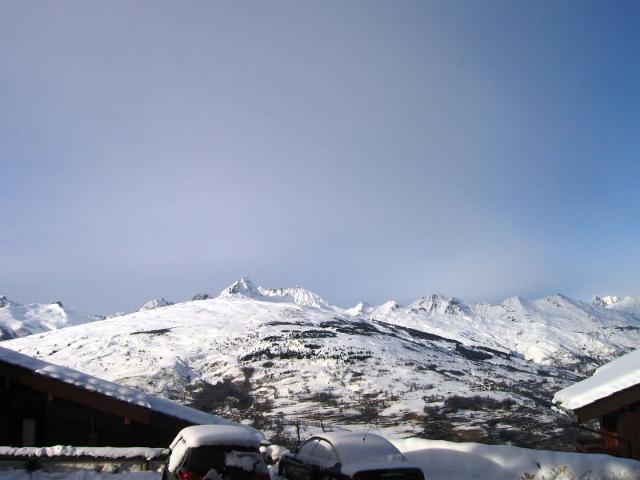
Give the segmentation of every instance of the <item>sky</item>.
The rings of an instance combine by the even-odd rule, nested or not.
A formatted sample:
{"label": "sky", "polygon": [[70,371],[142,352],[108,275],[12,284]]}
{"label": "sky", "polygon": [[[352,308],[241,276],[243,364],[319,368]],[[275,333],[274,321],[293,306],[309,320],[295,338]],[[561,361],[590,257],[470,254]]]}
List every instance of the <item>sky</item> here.
{"label": "sky", "polygon": [[2,0],[0,12],[0,292],[19,302],[63,301],[65,306],[92,314],[135,309],[151,297],[184,300],[201,291],[214,294],[244,275],[266,287],[302,285],[340,306],[394,299],[405,303],[435,291],[473,301],[497,301],[513,295],[533,297],[559,292],[587,300],[593,293],[640,296],[640,3],[632,1],[409,1],[110,1],[106,2]]}

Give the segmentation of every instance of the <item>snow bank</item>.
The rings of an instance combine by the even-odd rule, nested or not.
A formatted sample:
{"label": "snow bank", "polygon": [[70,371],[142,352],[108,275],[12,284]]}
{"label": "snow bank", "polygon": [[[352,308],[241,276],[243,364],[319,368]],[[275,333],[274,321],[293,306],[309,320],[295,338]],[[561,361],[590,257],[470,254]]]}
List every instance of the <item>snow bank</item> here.
{"label": "snow bank", "polygon": [[112,474],[87,470],[79,470],[60,472],[53,472],[37,471],[31,472],[23,470],[5,470],[0,472],[0,480],[160,480],[162,474],[155,472],[138,472],[116,473]]}
{"label": "snow bank", "polygon": [[612,361],[598,368],[592,376],[557,392],[554,397],[554,402],[569,410],[575,410],[630,387],[640,384],[640,349]]}
{"label": "snow bank", "polygon": [[[458,480],[484,479],[497,480],[518,480],[523,478],[538,479],[569,479],[578,478],[582,480],[634,480],[640,477],[640,461],[618,458],[600,454],[587,454],[534,450],[509,446],[486,445],[474,443],[458,443],[443,441],[411,438],[391,441],[404,453],[409,461],[422,469],[427,480],[448,480],[454,478]],[[532,477],[524,477],[526,473]]]}
{"label": "snow bank", "polygon": [[0,446],[0,457],[6,457],[21,456],[42,458],[47,457],[84,457],[116,459],[144,458],[149,460],[161,457],[163,449],[158,448],[138,447],[82,447],[57,445],[48,447],[14,447]]}

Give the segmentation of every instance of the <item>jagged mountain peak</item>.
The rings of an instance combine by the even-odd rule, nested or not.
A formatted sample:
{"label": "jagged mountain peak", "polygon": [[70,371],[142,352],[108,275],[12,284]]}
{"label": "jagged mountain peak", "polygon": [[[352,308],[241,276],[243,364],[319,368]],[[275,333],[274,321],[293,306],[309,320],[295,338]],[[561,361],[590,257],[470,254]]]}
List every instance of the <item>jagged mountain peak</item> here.
{"label": "jagged mountain peak", "polygon": [[512,308],[525,308],[529,307],[532,303],[532,301],[521,296],[517,295],[517,296],[510,297],[504,300],[500,305],[505,306]]}
{"label": "jagged mountain peak", "polygon": [[9,299],[4,295],[0,295],[0,308],[2,308],[8,306],[18,306],[19,304]]}
{"label": "jagged mountain peak", "polygon": [[224,296],[228,296],[241,295],[250,298],[254,298],[259,296],[259,292],[257,288],[249,278],[244,277],[242,278],[223,290],[220,295]]}
{"label": "jagged mountain peak", "polygon": [[378,310],[385,312],[389,312],[397,310],[401,308],[402,307],[397,301],[393,300],[390,300],[377,307]]}
{"label": "jagged mountain peak", "polygon": [[630,316],[640,322],[640,302],[634,298],[629,296],[619,297],[621,296],[606,296],[602,297],[594,296],[592,300],[592,305],[611,311],[618,312]]}
{"label": "jagged mountain peak", "polygon": [[146,311],[155,309],[170,306],[175,304],[169,301],[163,297],[159,299],[153,299],[146,302],[138,311]]}
{"label": "jagged mountain peak", "polygon": [[279,302],[294,303],[299,305],[316,307],[321,308],[329,308],[329,304],[320,296],[300,286],[281,288],[270,288],[256,287],[250,279],[246,278],[242,278],[221,292],[220,296],[240,296],[260,301]]}
{"label": "jagged mountain peak", "polygon": [[326,308],[330,306],[322,297],[302,287],[297,286],[295,287],[270,289],[266,289],[261,287],[258,288],[259,292],[262,296],[265,299],[295,303],[299,305],[310,306],[321,308]]}
{"label": "jagged mountain peak", "polygon": [[390,300],[380,305],[375,306],[365,302],[361,302],[350,308],[343,311],[349,316],[355,317],[361,315],[370,316],[374,318],[383,318],[402,308],[400,304],[394,300]]}
{"label": "jagged mountain peak", "polygon": [[460,298],[450,297],[440,294],[432,294],[417,300],[408,307],[409,311],[433,313],[455,315],[468,312],[469,308]]}
{"label": "jagged mountain peak", "polygon": [[624,299],[618,296],[609,295],[601,297],[595,294],[592,298],[591,302],[593,306],[601,307],[605,307],[613,305],[620,302]]}
{"label": "jagged mountain peak", "polygon": [[557,294],[550,295],[543,298],[542,300],[558,307],[568,307],[572,308],[574,307],[583,308],[585,303],[579,302],[561,293],[555,293]]}
{"label": "jagged mountain peak", "polygon": [[371,311],[372,307],[369,303],[365,302],[359,302],[354,306],[350,308],[345,310],[346,315],[355,316],[365,314]]}
{"label": "jagged mountain peak", "polygon": [[198,293],[194,295],[191,300],[194,301],[207,300],[212,298],[209,294],[205,293]]}

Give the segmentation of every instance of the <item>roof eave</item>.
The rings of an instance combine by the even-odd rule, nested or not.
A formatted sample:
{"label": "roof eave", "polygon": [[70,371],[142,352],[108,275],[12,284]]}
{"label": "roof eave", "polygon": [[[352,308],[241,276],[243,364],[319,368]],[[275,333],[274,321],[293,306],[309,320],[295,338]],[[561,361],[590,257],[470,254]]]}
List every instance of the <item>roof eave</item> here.
{"label": "roof eave", "polygon": [[640,401],[640,384],[613,393],[606,397],[602,398],[583,406],[572,410],[578,419],[578,423],[583,423],[606,414],[623,408],[628,405]]}

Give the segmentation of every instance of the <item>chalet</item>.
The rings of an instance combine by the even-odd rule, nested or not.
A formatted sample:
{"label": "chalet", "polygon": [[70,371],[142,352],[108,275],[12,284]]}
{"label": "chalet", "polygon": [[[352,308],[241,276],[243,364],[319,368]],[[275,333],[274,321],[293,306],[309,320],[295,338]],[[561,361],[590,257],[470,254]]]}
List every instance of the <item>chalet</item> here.
{"label": "chalet", "polygon": [[99,446],[139,446],[162,447],[167,446],[181,429],[187,426],[199,424],[235,424],[226,420],[125,386],[110,382],[67,368],[56,365],[0,347],[0,445],[25,446],[76,445]]}
{"label": "chalet", "polygon": [[[596,434],[599,440],[596,445],[589,445],[583,442],[578,442],[577,449],[582,451],[598,452],[640,460],[640,349],[612,361],[598,368],[592,376],[556,393],[553,402],[562,409],[572,412],[582,428]],[[586,425],[598,420],[599,426],[593,430]]]}

